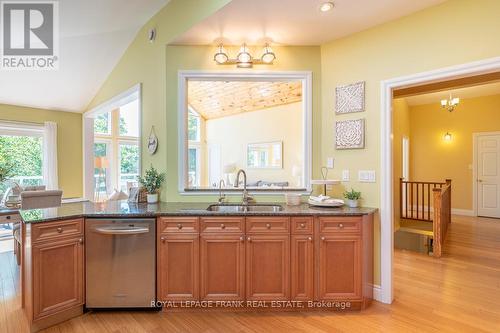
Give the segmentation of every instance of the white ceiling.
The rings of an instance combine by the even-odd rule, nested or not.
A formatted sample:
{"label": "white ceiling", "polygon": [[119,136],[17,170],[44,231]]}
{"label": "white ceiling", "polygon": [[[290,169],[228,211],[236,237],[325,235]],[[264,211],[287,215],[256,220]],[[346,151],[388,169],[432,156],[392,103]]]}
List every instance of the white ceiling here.
{"label": "white ceiling", "polygon": [[170,0],[59,0],[60,33],[60,56],[59,71],[0,71],[0,103],[59,110],[80,112],[84,110],[134,38],[141,27]]}
{"label": "white ceiling", "polygon": [[408,97],[405,98],[408,104],[408,105],[412,106],[430,104],[434,103],[439,104],[442,99],[448,99],[451,93],[452,97],[457,97],[461,99],[495,95],[500,94],[500,81],[492,83],[469,87],[449,90],[419,95]]}
{"label": "white ceiling", "polygon": [[244,42],[251,44],[259,44],[265,42],[286,45],[320,45],[327,42],[412,13],[437,4],[442,3],[446,0],[333,0],[335,8],[327,13],[319,12],[319,6],[326,0],[234,0],[213,15],[193,27],[174,41],[174,44],[189,45],[208,45],[222,41],[226,44],[240,44]]}

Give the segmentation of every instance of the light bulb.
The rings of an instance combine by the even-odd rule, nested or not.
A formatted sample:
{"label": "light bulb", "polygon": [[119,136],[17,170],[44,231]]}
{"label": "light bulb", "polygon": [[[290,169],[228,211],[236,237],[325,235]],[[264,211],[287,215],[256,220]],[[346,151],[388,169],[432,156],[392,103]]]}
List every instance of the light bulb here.
{"label": "light bulb", "polygon": [[452,134],[448,132],[444,135],[444,140],[447,141],[451,141],[452,139]]}
{"label": "light bulb", "polygon": [[448,103],[449,102],[445,99],[441,100],[441,105],[442,107],[446,107]]}
{"label": "light bulb", "polygon": [[268,63],[268,64],[272,63],[275,59],[276,57],[271,48],[267,43],[265,47],[264,46],[264,51],[262,56],[261,59],[264,63]]}
{"label": "light bulb", "polygon": [[245,43],[243,44],[237,57],[238,62],[243,63],[250,63],[252,59],[252,58]]}
{"label": "light bulb", "polygon": [[327,12],[333,9],[334,7],[334,3],[332,2],[323,2],[325,3],[321,4],[320,8],[319,8],[321,12]]}
{"label": "light bulb", "polygon": [[222,44],[221,43],[218,47],[218,49],[217,53],[215,53],[214,57],[214,61],[218,64],[223,64],[228,61],[228,57],[227,53],[224,48]]}

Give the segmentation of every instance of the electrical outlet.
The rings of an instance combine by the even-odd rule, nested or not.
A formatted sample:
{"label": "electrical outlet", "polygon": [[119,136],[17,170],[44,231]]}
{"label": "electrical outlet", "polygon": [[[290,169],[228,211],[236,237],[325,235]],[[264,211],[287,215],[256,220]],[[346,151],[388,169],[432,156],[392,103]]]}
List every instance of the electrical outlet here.
{"label": "electrical outlet", "polygon": [[349,170],[343,170],[342,173],[342,181],[349,181],[350,179],[350,174]]}
{"label": "electrical outlet", "polygon": [[358,173],[358,181],[361,182],[372,182],[370,183],[376,182],[376,175],[374,170],[359,170]]}
{"label": "electrical outlet", "polygon": [[334,167],[334,159],[333,157],[329,157],[328,159],[327,157],[327,168],[333,169]]}

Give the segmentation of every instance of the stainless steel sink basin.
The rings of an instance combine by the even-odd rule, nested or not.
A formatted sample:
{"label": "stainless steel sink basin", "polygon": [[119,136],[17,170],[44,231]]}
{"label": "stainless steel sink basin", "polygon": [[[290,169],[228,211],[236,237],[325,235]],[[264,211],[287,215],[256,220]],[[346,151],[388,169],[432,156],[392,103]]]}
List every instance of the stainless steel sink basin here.
{"label": "stainless steel sink basin", "polygon": [[278,212],[283,210],[283,207],[281,205],[263,204],[242,205],[234,204],[212,204],[207,209],[208,211],[223,212],[230,212],[228,213],[235,212]]}

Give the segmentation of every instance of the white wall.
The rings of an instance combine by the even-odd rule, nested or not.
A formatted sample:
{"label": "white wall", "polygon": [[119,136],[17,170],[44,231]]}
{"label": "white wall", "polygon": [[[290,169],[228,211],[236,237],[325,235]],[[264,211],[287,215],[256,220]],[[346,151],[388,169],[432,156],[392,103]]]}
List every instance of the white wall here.
{"label": "white wall", "polygon": [[[290,182],[290,186],[296,186],[297,178],[292,176],[292,167],[295,165],[302,168],[303,164],[302,129],[302,119],[303,113],[302,102],[290,104],[256,111],[242,113],[240,114],[206,121],[206,141],[208,145],[215,144],[221,146],[222,165],[235,163],[237,168],[246,169],[248,182],[254,182],[260,180],[278,182],[286,181]],[[275,141],[283,141],[283,169],[250,169],[246,167],[246,160],[247,144],[252,143],[271,142]]]}

